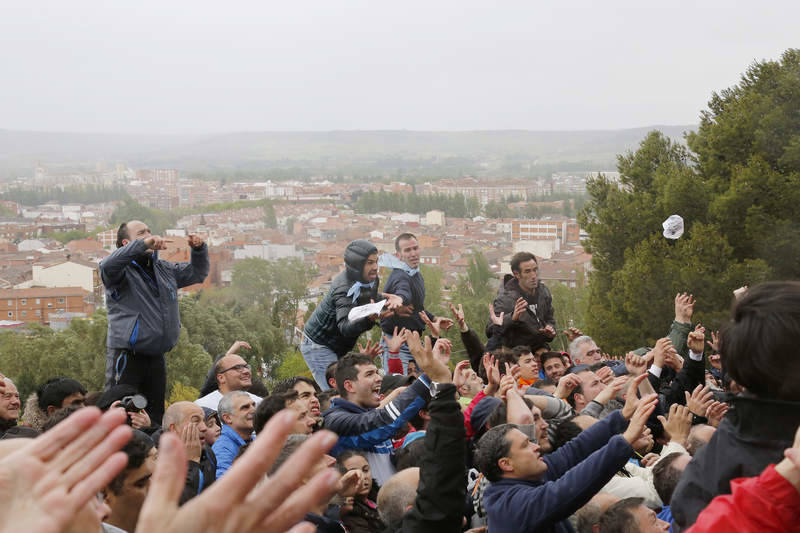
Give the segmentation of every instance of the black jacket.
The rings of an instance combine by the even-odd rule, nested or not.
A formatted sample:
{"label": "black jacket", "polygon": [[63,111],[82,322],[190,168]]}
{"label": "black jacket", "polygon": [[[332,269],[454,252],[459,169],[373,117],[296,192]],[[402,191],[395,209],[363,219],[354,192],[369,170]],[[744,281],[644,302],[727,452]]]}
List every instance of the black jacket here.
{"label": "black jacket", "polygon": [[217,463],[216,458],[210,446],[204,444],[200,462],[188,461],[188,467],[185,485],[180,500],[180,506],[199,494],[209,486],[216,480],[216,475]]}
{"label": "black jacket", "polygon": [[348,319],[348,314],[352,308],[370,303],[370,300],[378,301],[378,289],[380,280],[376,279],[372,288],[361,287],[359,297],[355,300],[346,294],[356,282],[362,282],[363,268],[369,255],[377,253],[377,249],[367,241],[358,240],[350,243],[346,249],[344,255],[346,270],[336,276],[326,297],[314,311],[304,329],[304,334],[314,343],[326,346],[341,357],[353,349],[360,335],[374,326],[375,322],[367,318],[353,322]]}
{"label": "black jacket", "polygon": [[[522,291],[516,279],[512,277],[507,281],[499,292],[493,303],[495,314],[505,313],[502,328],[502,345],[508,347],[524,345],[534,349],[546,343],[550,342],[550,338],[538,331],[548,325],[557,330],[552,303],[551,291],[540,281],[534,295],[530,295]],[[512,317],[516,302],[522,296],[528,303],[528,307],[522,314],[519,320],[513,322]],[[487,327],[487,336],[492,335],[491,341],[496,340],[496,333],[491,331],[491,321]],[[495,342],[491,342],[491,348],[497,347]]]}
{"label": "black jacket", "polygon": [[731,494],[730,481],[735,478],[758,476],[770,464],[780,462],[785,449],[792,446],[794,435],[800,423],[800,402],[789,402],[764,400],[749,396],[739,396],[732,400],[730,410],[709,443],[701,449],[687,466],[673,494],[670,505],[674,521],[673,531],[680,532],[692,525],[699,514],[716,495]]}
{"label": "black jacket", "polygon": [[456,533],[462,530],[464,504],[466,497],[466,470],[465,466],[466,438],[464,419],[459,402],[455,398],[455,386],[448,386],[438,397],[431,400],[429,407],[431,419],[428,425],[425,438],[425,449],[420,470],[420,480],[414,506],[403,518],[401,523],[390,525],[389,531],[408,533]]}
{"label": "black jacket", "polygon": [[395,268],[391,273],[382,292],[396,295],[402,297],[404,305],[412,304],[413,308],[412,316],[404,317],[397,315],[391,315],[381,321],[381,329],[390,336],[396,326],[399,330],[403,328],[421,333],[427,327],[417,313],[424,310],[433,321],[434,316],[423,308],[426,295],[424,281],[421,271],[413,276],[401,269]]}

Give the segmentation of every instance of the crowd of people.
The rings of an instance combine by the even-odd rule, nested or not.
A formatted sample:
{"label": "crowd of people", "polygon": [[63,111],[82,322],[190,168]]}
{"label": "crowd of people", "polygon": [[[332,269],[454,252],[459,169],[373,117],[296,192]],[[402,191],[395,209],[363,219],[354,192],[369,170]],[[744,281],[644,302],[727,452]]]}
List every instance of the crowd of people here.
{"label": "crowd of people", "polygon": [[[48,379],[22,404],[13,376],[0,376],[0,531],[60,532],[320,531],[325,532],[557,532],[602,533],[795,531],[800,529],[800,359],[791,355],[800,341],[800,282],[767,282],[735,293],[730,319],[718,333],[693,322],[694,296],[682,292],[674,298],[675,317],[653,346],[632,346],[625,356],[611,357],[574,326],[563,331],[570,341],[567,353],[550,346],[558,331],[550,292],[539,279],[537,257],[523,251],[514,255],[484,324],[467,324],[460,304],[449,303],[452,317],[436,316],[426,309],[418,239],[409,232],[397,236],[394,254],[381,254],[368,240],[353,241],[344,251],[345,270],[332,281],[330,290],[306,324],[300,349],[311,374],[285,380],[267,389],[241,354],[250,344],[240,339],[214,361],[197,400],[165,405],[166,357],[179,338],[178,288],[202,281],[209,271],[207,245],[191,234],[191,262],[174,264],[157,258],[167,241],[150,233],[145,223],[133,220],[119,227],[117,250],[100,264],[109,310],[106,388],[90,393],[77,376]],[[457,326],[467,357],[455,362],[451,342],[441,333]],[[380,326],[382,342],[358,344],[360,336]],[[381,310],[360,317],[353,309],[377,302]],[[381,290],[378,267],[392,269]],[[474,330],[485,327],[486,345]]]}

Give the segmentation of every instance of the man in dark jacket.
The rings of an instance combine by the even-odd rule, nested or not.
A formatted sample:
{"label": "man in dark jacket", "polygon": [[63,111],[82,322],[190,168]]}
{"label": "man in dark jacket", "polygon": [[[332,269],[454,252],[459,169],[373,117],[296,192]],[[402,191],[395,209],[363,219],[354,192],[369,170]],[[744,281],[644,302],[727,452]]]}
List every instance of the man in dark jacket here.
{"label": "man in dark jacket", "polygon": [[[495,299],[493,305],[494,314],[504,313],[500,339],[497,338],[496,328],[487,329],[487,335],[492,335],[486,349],[493,349],[500,346],[512,347],[521,345],[536,347],[551,341],[556,336],[556,325],[552,303],[552,297],[548,288],[538,280],[538,264],[534,255],[527,252],[517,252],[510,261],[513,277],[507,280]],[[493,326],[491,320],[488,326]]]}
{"label": "man in dark jacket", "polygon": [[747,393],[732,399],[730,409],[708,444],[701,449],[687,466],[672,496],[671,505],[675,531],[683,531],[693,524],[702,510],[717,496],[731,494],[731,481],[736,478],[758,476],[769,464],[780,462],[784,450],[792,446],[795,430],[800,424],[800,360],[795,353],[800,340],[800,281],[764,283],[750,288],[734,305],[730,322],[722,329],[720,352],[725,371],[738,383],[747,389]]}
{"label": "man in dark jacket", "polygon": [[[574,531],[568,521],[568,517],[589,501],[627,462],[633,453],[632,445],[643,433],[646,421],[658,401],[654,394],[635,402],[632,393],[625,407],[598,422],[555,452],[542,457],[539,446],[513,424],[506,424],[492,428],[479,440],[476,461],[481,471],[491,483],[484,492],[484,506],[487,512],[490,531],[497,533],[512,532],[551,532],[568,533]],[[634,403],[637,409],[631,413]]]}
{"label": "man in dark jacket", "polygon": [[192,250],[190,263],[172,263],[158,259],[156,251],[165,249],[168,241],[151,233],[147,225],[139,221],[129,221],[118,228],[117,249],[100,263],[99,268],[105,289],[108,312],[107,359],[106,368],[106,389],[118,384],[134,385],[148,400],[147,410],[153,424],[159,424],[163,416],[166,386],[166,366],[164,355],[177,344],[180,331],[180,321],[177,292],[180,288],[202,282],[209,272],[208,250],[202,239],[193,233],[188,236],[188,243]]}
{"label": "man in dark jacket", "polygon": [[463,415],[459,403],[455,398],[456,386],[448,383],[440,386],[437,393],[430,401],[428,411],[431,418],[427,426],[421,467],[407,469],[396,474],[382,487],[378,495],[378,506],[383,518],[387,521],[390,531],[415,533],[460,531],[462,527],[464,502],[466,497],[466,470],[465,466],[466,434]]}
{"label": "man in dark jacket", "polygon": [[[412,309],[410,316],[399,314],[382,317],[381,326],[385,339],[391,339],[396,332],[405,329],[410,332],[417,332],[420,336],[427,325],[420,315],[425,314],[427,319],[438,326],[446,329],[452,326],[452,320],[442,317],[436,317],[424,309],[425,295],[425,283],[419,268],[420,262],[420,248],[416,237],[410,233],[403,233],[395,239],[396,255],[383,254],[378,265],[393,268],[384,288],[384,292],[396,295],[402,299],[401,305]],[[399,346],[398,352],[394,352],[386,342],[382,340],[383,352],[383,368],[388,371],[390,357],[402,360],[402,374],[407,374],[408,363],[412,358],[408,345],[404,343]]]}
{"label": "man in dark jacket", "polygon": [[163,430],[174,432],[183,442],[188,462],[188,466],[184,488],[180,501],[181,505],[190,499],[199,494],[216,480],[216,458],[212,450],[205,442],[205,436],[208,429],[205,423],[205,414],[202,408],[189,401],[174,402],[166,411],[163,420]]}
{"label": "man in dark jacket", "polygon": [[[355,321],[349,320],[348,315],[351,309],[378,300],[378,280],[377,248],[366,240],[355,240],[346,247],[344,255],[346,270],[335,277],[327,295],[315,310],[305,326],[300,350],[315,380],[322,390],[331,389],[325,378],[326,368],[353,349],[360,335],[374,326],[378,315],[369,316]],[[390,300],[389,309],[396,309],[400,299],[384,293],[382,296]]]}

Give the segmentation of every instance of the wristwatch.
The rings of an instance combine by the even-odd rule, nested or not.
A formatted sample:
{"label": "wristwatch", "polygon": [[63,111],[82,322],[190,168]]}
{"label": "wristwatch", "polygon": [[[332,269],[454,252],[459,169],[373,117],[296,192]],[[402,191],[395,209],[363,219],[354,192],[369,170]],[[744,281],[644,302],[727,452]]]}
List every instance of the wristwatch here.
{"label": "wristwatch", "polygon": [[429,387],[431,398],[436,399],[440,397],[445,393],[451,388],[455,389],[455,385],[451,383],[445,382],[431,382],[430,389]]}

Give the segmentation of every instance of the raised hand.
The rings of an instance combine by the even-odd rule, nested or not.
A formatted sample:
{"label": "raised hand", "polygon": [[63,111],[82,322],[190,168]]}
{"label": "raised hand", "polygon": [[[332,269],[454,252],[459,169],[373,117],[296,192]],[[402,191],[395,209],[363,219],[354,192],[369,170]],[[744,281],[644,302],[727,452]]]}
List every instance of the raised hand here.
{"label": "raised hand", "polygon": [[386,304],[387,309],[391,310],[395,310],[403,306],[403,300],[401,296],[385,293],[381,293],[381,296],[386,300]]}
{"label": "raised hand", "polygon": [[380,343],[376,341],[368,340],[366,344],[362,346],[359,342],[357,346],[359,353],[366,355],[373,358],[381,354],[382,350]]}
{"label": "raised hand", "polygon": [[501,376],[499,369],[499,361],[495,360],[494,356],[489,353],[485,353],[482,359],[482,363],[486,373],[487,381],[486,395],[493,395],[499,388]]}
{"label": "raised hand", "polygon": [[671,368],[675,370],[676,372],[680,372],[683,367],[684,363],[684,359],[677,352],[674,348],[670,348],[668,351],[664,362],[666,366]]}
{"label": "raised hand", "polygon": [[465,333],[468,329],[465,320],[465,314],[461,303],[460,302],[456,308],[452,303],[448,303],[449,307],[452,314],[461,331]]}
{"label": "raised hand", "polygon": [[729,405],[723,402],[713,401],[708,407],[705,415],[708,420],[708,424],[714,427],[718,427],[725,415],[729,409]]}
{"label": "raised hand", "polygon": [[630,375],[636,376],[645,374],[647,363],[646,358],[639,356],[632,352],[628,352],[625,357],[625,365]]}
{"label": "raised hand", "polygon": [[241,340],[236,340],[231,346],[226,353],[226,355],[237,354],[240,349],[244,348],[248,349],[252,349],[250,344],[248,342]]}
{"label": "raised hand", "polygon": [[625,399],[625,403],[621,411],[621,413],[624,418],[629,420],[633,414],[639,402],[637,395],[637,390],[640,384],[642,384],[647,378],[647,374],[643,373],[628,381],[628,388]]}
{"label": "raised hand", "polygon": [[678,443],[685,447],[692,424],[692,414],[688,407],[675,403],[670,406],[668,419],[661,415],[658,416],[659,421],[670,438],[670,440]]}
{"label": "raised hand", "polygon": [[698,324],[693,331],[690,332],[687,337],[687,344],[690,350],[695,353],[699,354],[703,353],[705,346],[705,329],[702,325]]}
{"label": "raised hand", "polygon": [[556,333],[555,328],[554,330],[553,326],[548,324],[544,328],[540,328],[538,331],[551,339],[555,337]]}
{"label": "raised hand", "polygon": [[398,353],[403,343],[407,341],[408,331],[404,328],[398,332],[398,327],[395,325],[392,336],[393,337],[389,338],[385,335],[383,335],[383,339],[385,344],[387,348],[390,353]]}
{"label": "raised hand", "polygon": [[695,301],[693,295],[685,293],[678,293],[675,298],[675,322],[691,324],[694,307],[696,302]]}
{"label": "raised hand", "polygon": [[639,460],[640,465],[645,468],[653,466],[660,459],[660,455],[655,453],[647,453],[644,457]]}
{"label": "raised hand", "polygon": [[432,381],[439,382],[448,383],[452,381],[451,373],[448,367],[434,356],[431,338],[427,336],[424,337],[424,341],[421,340],[418,332],[412,331],[406,335],[409,349],[420,368]]}
{"label": "raised hand", "polygon": [[581,385],[581,380],[576,374],[566,374],[559,379],[554,395],[557,398],[566,399],[569,395],[577,386]]}
{"label": "raised hand", "polygon": [[355,496],[363,480],[364,473],[359,470],[350,470],[343,474],[336,486],[336,494],[342,498],[347,498]]}
{"label": "raised hand", "polygon": [[669,338],[666,337],[658,339],[655,346],[645,357],[645,359],[651,359],[653,365],[661,368],[665,367],[667,354],[670,349],[674,349]]}
{"label": "raised hand", "polygon": [[417,314],[421,319],[427,326],[430,330],[432,335],[437,338],[441,337],[440,333],[440,329],[438,323],[431,321],[428,315],[425,311],[421,311]]}
{"label": "raised hand", "polygon": [[[184,485],[187,465],[183,447],[176,436],[166,432],[161,438],[159,456],[147,496],[141,510],[136,531],[143,533],[157,531],[161,533],[212,533],[234,531],[239,533],[260,532],[283,532],[298,523],[306,512],[330,499],[336,490],[341,476],[333,469],[325,469],[312,476],[313,471],[337,440],[336,434],[323,430],[314,434],[264,483],[265,475],[279,454],[296,418],[296,411],[285,410],[272,417],[245,454],[235,462],[227,474],[180,508],[178,504]],[[314,531],[305,524],[302,531]]]}
{"label": "raised hand", "polygon": [[187,240],[188,244],[191,248],[196,249],[201,248],[204,243],[204,239],[196,234],[189,234]]}
{"label": "raised hand", "polygon": [[507,393],[511,390],[515,390],[516,387],[516,383],[513,377],[510,373],[505,373],[507,374],[503,375],[500,381],[499,392],[497,395],[504,403],[507,399]]}
{"label": "raised hand", "polygon": [[131,429],[125,425],[125,411],[113,408],[102,414],[96,407],[87,407],[79,410],[50,430],[0,460],[0,517],[0,531],[6,533],[21,531],[52,533],[64,531],[91,499],[127,466],[127,455],[119,451],[131,437]]}
{"label": "raised hand", "polygon": [[489,304],[489,308],[490,314],[489,312],[490,319],[494,325],[501,326],[503,325],[503,322],[505,313],[503,312],[496,316],[494,309],[493,304]]}
{"label": "raised hand", "polygon": [[607,385],[611,383],[614,378],[614,374],[612,368],[605,366],[597,370],[596,374],[600,381]]}
{"label": "raised hand", "polygon": [[470,368],[470,360],[463,360],[456,364],[453,374],[453,382],[456,387],[459,388],[465,384],[467,379]]}
{"label": "raised hand", "polygon": [[449,339],[443,338],[438,338],[433,347],[433,355],[440,361],[445,365],[448,365],[449,363],[452,347],[452,343]]}
{"label": "raised hand", "polygon": [[705,416],[706,412],[713,402],[713,394],[708,387],[702,385],[698,385],[691,394],[687,391],[685,391],[686,405],[692,413],[698,416]]}
{"label": "raised hand", "polygon": [[165,239],[159,236],[155,235],[151,235],[150,237],[145,238],[143,242],[149,249],[156,250],[163,250],[167,249],[167,244],[174,241],[171,239]]}
{"label": "raised hand", "polygon": [[648,395],[637,401],[636,409],[630,419],[630,423],[622,436],[628,443],[632,445],[638,440],[643,437],[646,427],[646,422],[654,410],[658,401],[657,395]]}
{"label": "raised hand", "polygon": [[569,328],[562,331],[562,332],[567,338],[570,343],[577,338],[584,335],[578,328],[573,327],[569,327]]}
{"label": "raised hand", "polygon": [[605,405],[612,399],[617,397],[624,388],[629,378],[628,376],[620,376],[613,379],[601,392],[597,394],[593,400],[601,404]]}
{"label": "raised hand", "polygon": [[719,353],[720,343],[720,334],[719,330],[715,331],[711,331],[712,340],[707,342],[708,345],[716,355]]}
{"label": "raised hand", "polygon": [[527,302],[524,298],[520,297],[516,302],[512,315],[512,321],[518,321],[521,317],[523,313],[527,310],[528,306]]}

